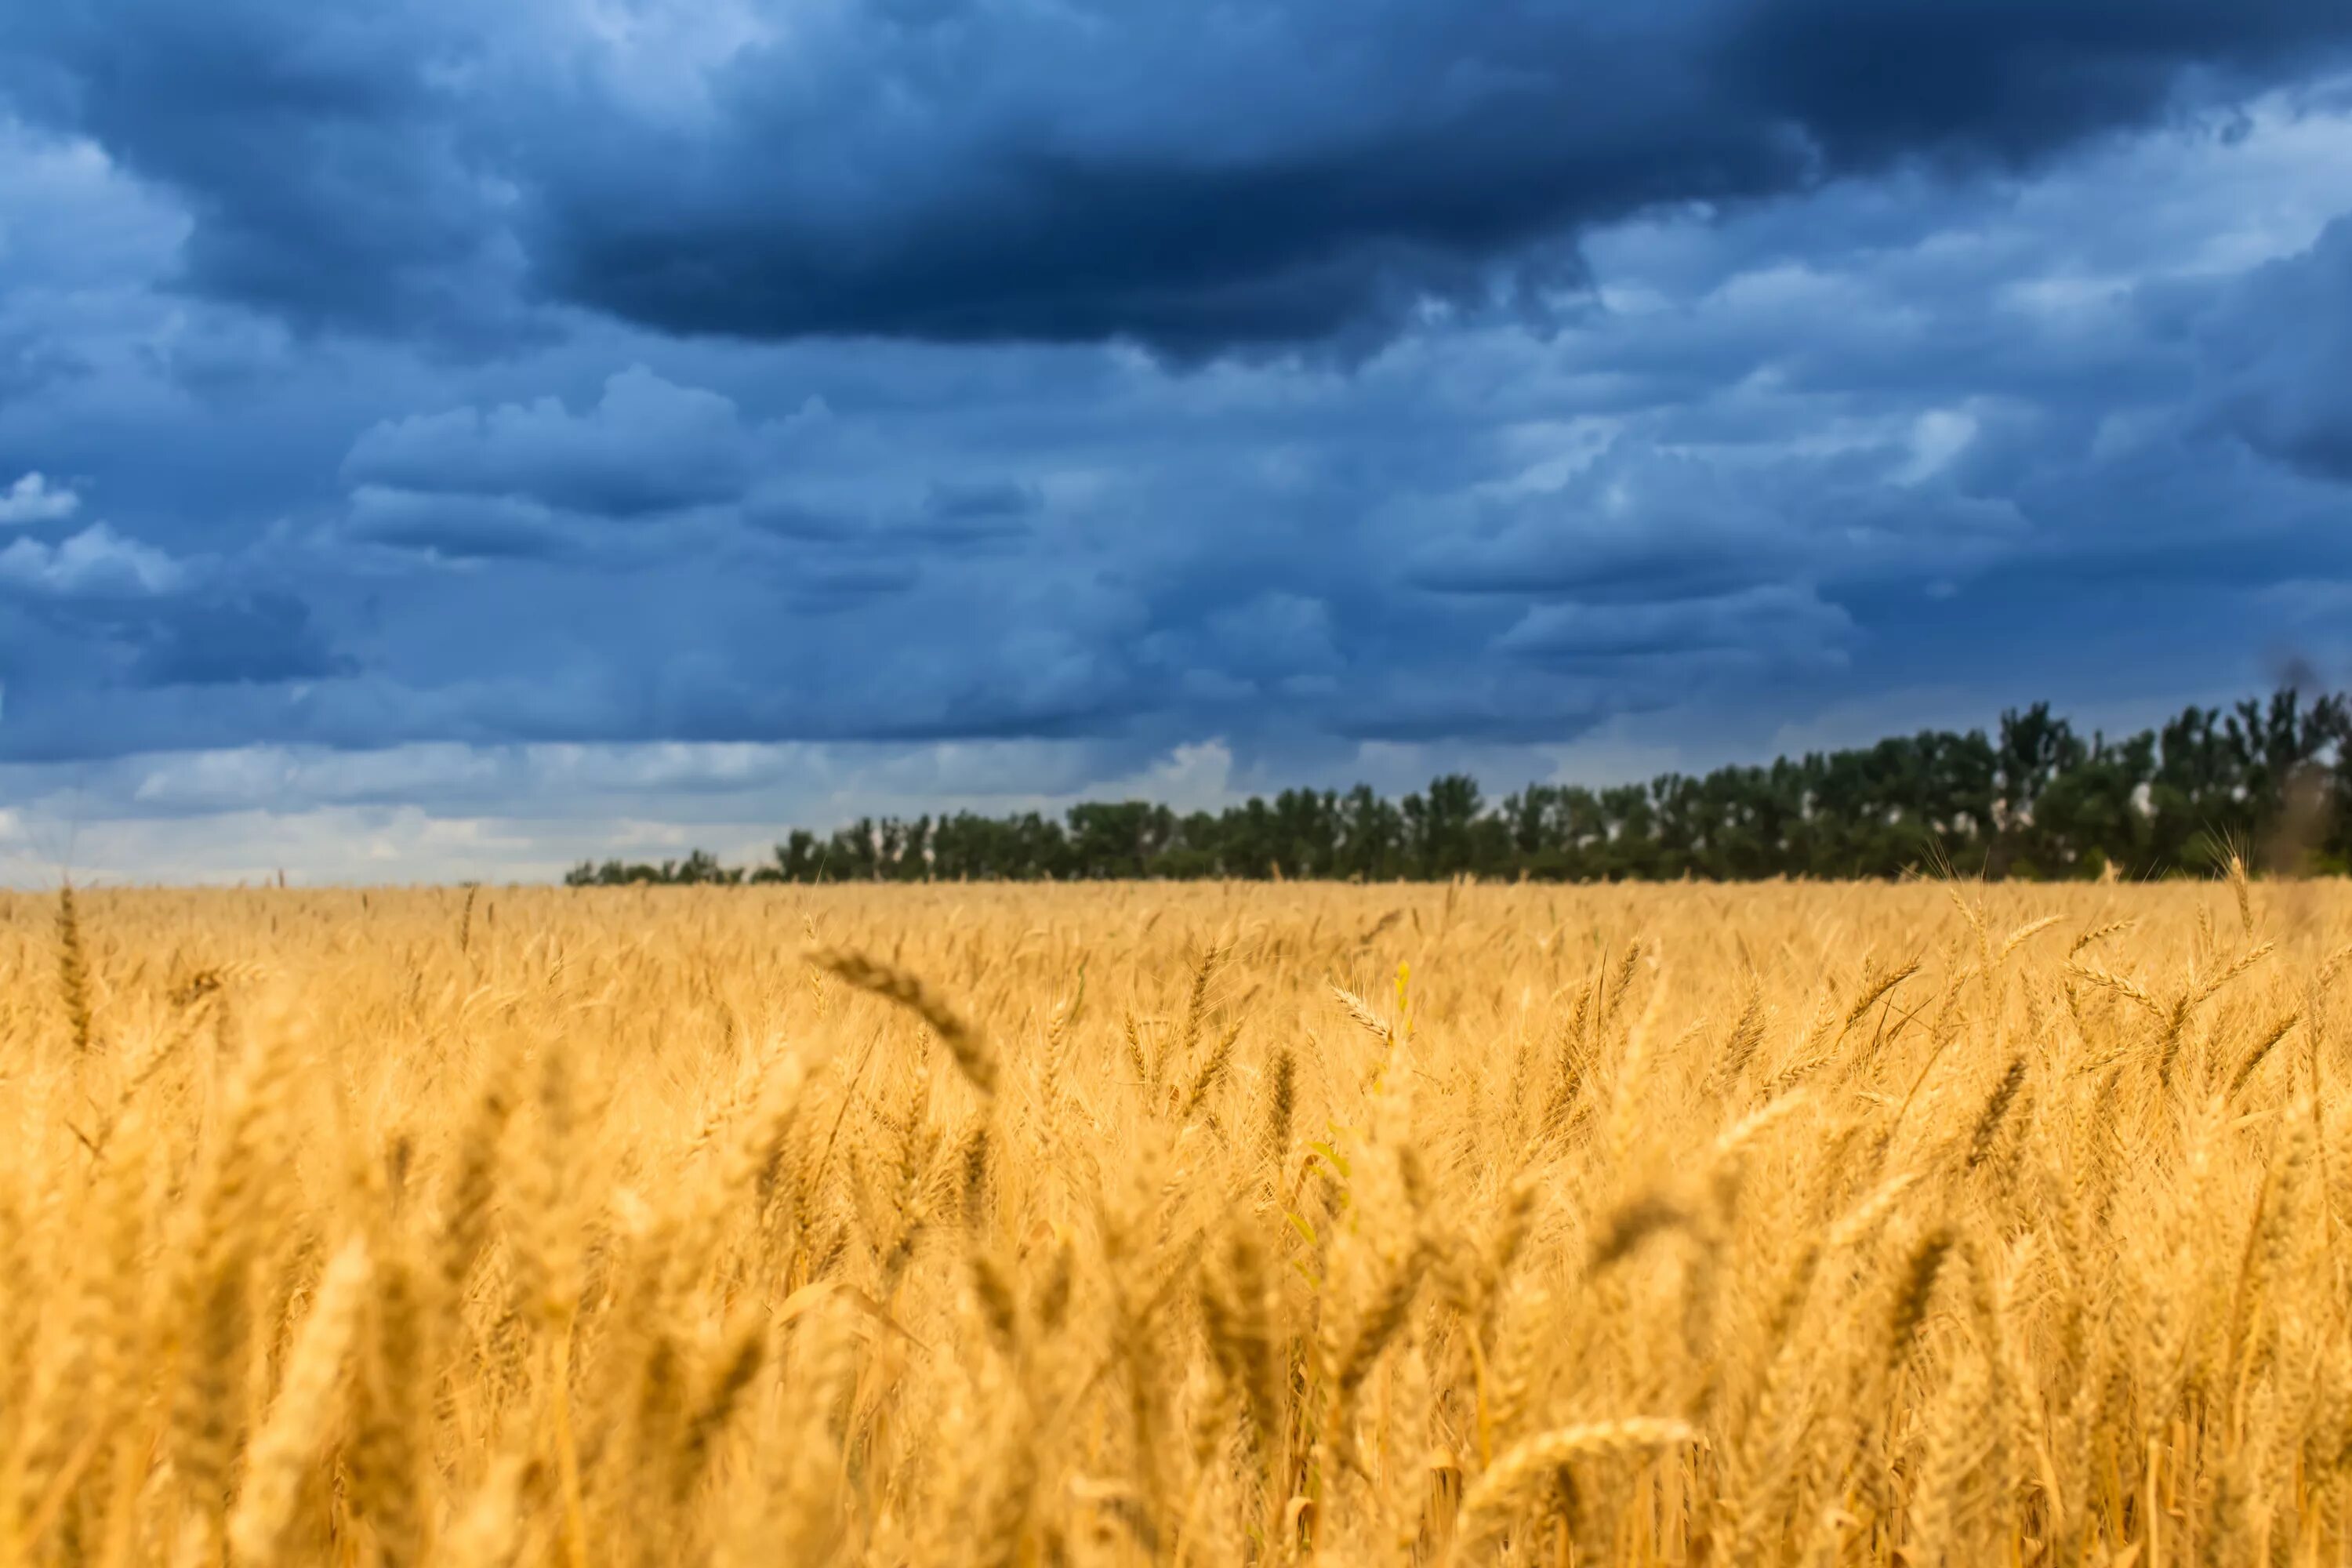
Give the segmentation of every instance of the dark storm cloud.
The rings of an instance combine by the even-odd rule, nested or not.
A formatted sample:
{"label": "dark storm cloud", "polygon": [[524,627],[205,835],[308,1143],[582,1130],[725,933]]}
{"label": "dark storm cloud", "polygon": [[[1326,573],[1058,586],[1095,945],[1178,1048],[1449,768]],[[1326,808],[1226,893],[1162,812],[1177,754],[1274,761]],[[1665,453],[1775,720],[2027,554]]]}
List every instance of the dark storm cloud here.
{"label": "dark storm cloud", "polygon": [[665,331],[763,338],[866,333],[943,341],[1139,339],[1184,355],[1255,344],[1377,340],[1430,300],[1540,319],[1589,278],[1571,241],[1578,229],[1655,205],[1759,198],[1917,159],[1951,168],[2021,168],[2103,132],[2139,125],[2199,98],[2309,72],[2352,39],[2352,11],[2331,0],[1691,0],[1639,7],[1396,0],[1370,13],[1301,0],[1257,8],[1245,24],[1167,3],[1083,12],[987,3],[825,10],[740,7],[740,37],[702,49],[597,45],[540,7],[478,8],[446,0],[325,9],[288,0],[100,0],[74,6],[13,6],[0,31],[18,111],[94,136],[132,168],[183,193],[195,224],[184,257],[191,285],[294,320],[466,342],[523,329],[516,284]]}
{"label": "dark storm cloud", "polygon": [[1945,0],[1894,6],[1873,0],[1772,0],[1717,8],[1729,25],[1708,41],[1716,84],[1728,98],[1801,126],[1829,167],[1864,170],[1909,154],[2020,165],[2096,132],[2143,121],[2165,108],[2186,72],[2205,70],[2256,76],[2309,69],[2316,48],[2342,46],[2352,34],[2352,18],[2329,0]]}
{"label": "dark storm cloud", "polygon": [[149,622],[135,668],[141,683],[160,687],[310,681],[354,672],[356,665],[331,650],[303,602],[285,593],[266,592],[194,603]]}
{"label": "dark storm cloud", "polygon": [[2221,420],[2256,448],[2316,477],[2352,483],[2352,217],[2335,221],[2308,253],[2273,263],[2242,282],[2217,314],[2210,331],[2226,370],[2218,401]]}
{"label": "dark storm cloud", "polygon": [[[1639,720],[1721,759],[1787,721],[1938,683],[1958,720],[2081,689],[2199,697],[2262,678],[2273,641],[2352,673],[2352,104],[2315,87],[2352,30],[2340,5],[1669,0],[1642,6],[1444,5],[1055,8],[943,1],[835,8],[632,0],[590,27],[572,5],[92,0],[0,9],[0,763],[180,748],[630,748],[857,746],[940,781],[1033,742],[1074,791],[1214,745],[1252,785],[1459,764],[1549,770],[1549,749]],[[352,757],[335,798],[400,799]],[[215,801],[255,776],[223,763]]]}
{"label": "dark storm cloud", "polygon": [[[1388,5],[1374,17],[1309,3],[1277,6],[1230,30],[1156,10],[1083,27],[1048,12],[972,5],[932,25],[852,24],[816,43],[750,49],[719,80],[719,125],[685,141],[598,143],[594,184],[561,168],[531,184],[530,249],[556,292],[667,330],[774,337],[844,331],[965,339],[1137,337],[1182,353],[1381,330],[1424,299],[1541,311],[1546,297],[1583,282],[1582,267],[1555,237],[1653,205],[1762,196],[1917,157],[1949,165],[2020,167],[2095,132],[2144,122],[2170,105],[2192,71],[2259,80],[2352,38],[2352,16],[2330,0],[2268,0],[2224,8],[2202,0],[1998,0],[1897,6],[1846,0],[1771,0],[1625,10],[1531,5]],[[886,110],[866,94],[873,80],[894,83]],[[637,199],[609,200],[614,172]]]}
{"label": "dark storm cloud", "polygon": [[214,297],[255,303],[301,326],[345,325],[386,331],[496,336],[506,310],[481,288],[511,264],[499,236],[501,199],[496,173],[464,153],[465,125],[446,79],[472,46],[456,9],[396,5],[316,7],[276,0],[230,0],[192,8],[171,0],[106,0],[94,5],[8,6],[0,22],[0,86],[25,118],[89,135],[135,170],[182,193],[194,221],[183,259],[189,285]]}

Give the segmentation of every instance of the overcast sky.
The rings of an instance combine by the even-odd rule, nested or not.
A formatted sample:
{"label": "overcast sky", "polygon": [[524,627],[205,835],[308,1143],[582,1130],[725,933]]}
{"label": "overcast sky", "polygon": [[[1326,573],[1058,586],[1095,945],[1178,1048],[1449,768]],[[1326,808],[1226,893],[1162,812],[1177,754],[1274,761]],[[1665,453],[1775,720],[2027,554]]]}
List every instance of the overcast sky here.
{"label": "overcast sky", "polygon": [[1619,779],[1949,724],[2039,699],[2115,725],[2263,688],[2291,667],[2352,682],[2352,6],[2340,0],[80,0],[0,6],[0,868],[5,879],[544,878],[586,854],[743,853],[863,811],[1015,807],[1140,793],[1191,806],[1293,784]]}

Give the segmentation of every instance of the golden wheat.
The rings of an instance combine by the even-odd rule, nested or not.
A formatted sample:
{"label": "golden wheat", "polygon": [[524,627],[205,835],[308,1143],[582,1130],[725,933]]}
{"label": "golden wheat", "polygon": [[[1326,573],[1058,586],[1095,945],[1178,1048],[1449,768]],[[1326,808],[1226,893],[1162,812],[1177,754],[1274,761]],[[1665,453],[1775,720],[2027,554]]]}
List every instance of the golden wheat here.
{"label": "golden wheat", "polygon": [[2351,1021],[2334,984],[2352,948],[2352,893],[2254,882],[2236,866],[2209,884],[1680,888],[1096,886],[356,892],[89,890],[0,904],[0,1568],[19,1564],[1138,1564],[2339,1563],[2352,1548]]}

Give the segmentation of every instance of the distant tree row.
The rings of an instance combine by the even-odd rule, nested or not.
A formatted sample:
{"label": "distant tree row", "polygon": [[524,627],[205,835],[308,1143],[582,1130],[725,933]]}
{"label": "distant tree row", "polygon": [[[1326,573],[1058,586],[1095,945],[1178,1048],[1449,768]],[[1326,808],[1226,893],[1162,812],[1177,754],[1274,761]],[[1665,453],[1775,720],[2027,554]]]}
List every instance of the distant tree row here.
{"label": "distant tree row", "polygon": [[1060,820],[1039,814],[863,818],[825,837],[793,829],[764,865],[729,868],[703,851],[657,865],[583,862],[565,878],[569,885],[1149,878],[1531,879],[1556,880],[1894,877],[1919,868],[2027,879],[2207,873],[2234,847],[2264,869],[2343,873],[2352,860],[2352,704],[2337,694],[2305,700],[2291,689],[2226,710],[2190,708],[2162,726],[2118,740],[2082,734],[2043,704],[2002,714],[1997,733],[1927,731],[1871,745],[1598,789],[1538,783],[1491,803],[1471,777],[1451,773],[1395,802],[1361,784],[1345,793],[1295,789],[1213,812],[1181,813],[1143,801],[1075,805]]}

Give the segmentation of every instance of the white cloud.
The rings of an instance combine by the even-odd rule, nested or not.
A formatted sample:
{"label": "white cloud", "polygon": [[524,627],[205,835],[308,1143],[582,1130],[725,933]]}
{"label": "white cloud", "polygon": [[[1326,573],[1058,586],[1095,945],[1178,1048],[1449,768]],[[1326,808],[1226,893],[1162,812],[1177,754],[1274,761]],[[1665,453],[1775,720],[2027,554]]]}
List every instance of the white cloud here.
{"label": "white cloud", "polygon": [[26,472],[0,493],[0,525],[18,525],[59,521],[72,516],[79,507],[79,497],[71,491],[54,486],[38,471]]}
{"label": "white cloud", "polygon": [[760,861],[793,826],[826,832],[861,815],[1039,811],[1055,816],[1077,800],[1148,797],[1187,809],[1215,809],[1268,781],[1237,779],[1232,750],[1220,740],[1180,745],[1135,769],[1087,742],[1018,741],[924,744],[709,743],[468,745],[438,742],[360,752],[268,745],[139,755],[97,763],[0,765],[0,886],[53,886],[61,869],[96,882],[264,880],[282,867],[295,881],[552,880],[582,858],[662,859],[704,847],[732,865]]}
{"label": "white cloud", "polygon": [[112,595],[152,595],[170,592],[184,582],[184,570],[165,552],[119,534],[100,521],[53,546],[30,538],[19,538],[0,551],[0,583],[58,597]]}
{"label": "white cloud", "polygon": [[1979,424],[1971,414],[1957,409],[1932,409],[1919,415],[1911,432],[1911,457],[1893,476],[1897,483],[1916,486],[1947,468],[1976,438]]}
{"label": "white cloud", "polygon": [[1101,798],[1143,798],[1164,804],[1180,812],[1220,809],[1236,799],[1234,754],[1226,742],[1221,737],[1176,746],[1167,756],[1129,779],[1113,781],[1094,793]]}

